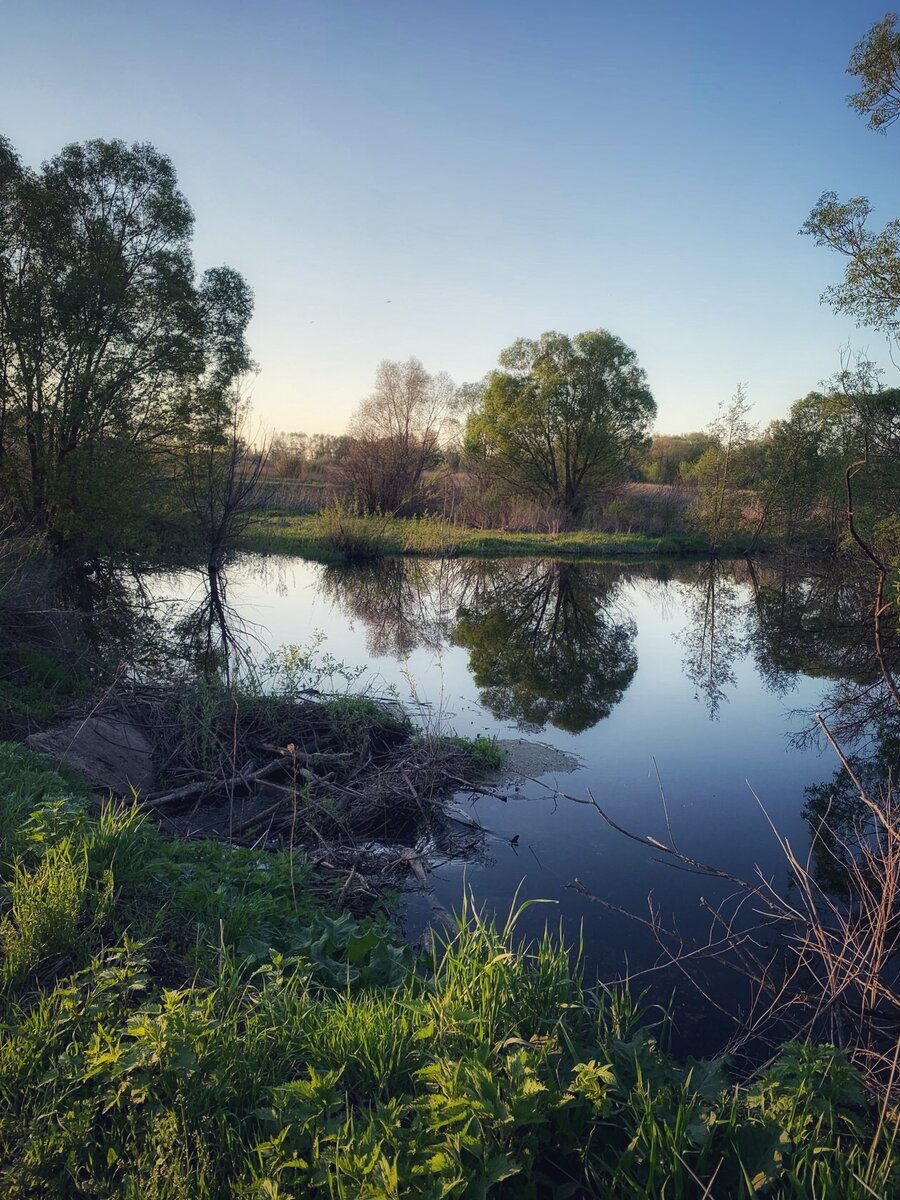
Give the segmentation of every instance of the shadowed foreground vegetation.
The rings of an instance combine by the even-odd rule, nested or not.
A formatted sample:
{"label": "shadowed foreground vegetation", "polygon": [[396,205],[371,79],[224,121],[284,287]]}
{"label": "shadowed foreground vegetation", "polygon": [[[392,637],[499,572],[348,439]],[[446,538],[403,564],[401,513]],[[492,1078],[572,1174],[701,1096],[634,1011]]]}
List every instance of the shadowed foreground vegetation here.
{"label": "shadowed foreground vegetation", "polygon": [[464,911],[461,929],[419,962],[393,940],[385,923],[332,913],[309,896],[303,869],[286,854],[267,855],[206,842],[165,841],[133,808],[92,809],[77,783],[19,747],[0,747],[0,1183],[4,1196],[245,1197],[385,1196],[825,1196],[855,1198],[896,1195],[898,1180],[883,1114],[870,1112],[857,1074],[834,1048],[790,1045],[757,1076],[736,1084],[721,1062],[675,1062],[664,1051],[665,1023],[653,1031],[624,994],[594,994],[582,984],[567,953],[549,937],[530,949],[516,945],[514,918],[501,930]]}

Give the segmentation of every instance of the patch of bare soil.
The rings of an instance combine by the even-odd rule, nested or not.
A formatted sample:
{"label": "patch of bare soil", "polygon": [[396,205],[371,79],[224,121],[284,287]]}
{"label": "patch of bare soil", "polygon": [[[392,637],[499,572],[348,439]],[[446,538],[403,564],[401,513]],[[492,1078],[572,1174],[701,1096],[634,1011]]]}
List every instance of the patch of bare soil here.
{"label": "patch of bare soil", "polygon": [[579,761],[577,757],[548,744],[527,739],[500,739],[497,744],[505,752],[505,760],[502,772],[504,780],[508,782],[518,782],[524,779],[535,779],[550,774],[566,774],[578,769]]}

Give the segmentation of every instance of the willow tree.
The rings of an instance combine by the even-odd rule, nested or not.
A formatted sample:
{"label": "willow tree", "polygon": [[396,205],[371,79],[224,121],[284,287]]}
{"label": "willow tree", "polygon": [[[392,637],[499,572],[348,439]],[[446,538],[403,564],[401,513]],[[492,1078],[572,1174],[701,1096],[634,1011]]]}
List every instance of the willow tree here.
{"label": "willow tree", "polygon": [[74,535],[118,535],[154,492],[153,464],[162,448],[171,448],[204,410],[225,406],[232,383],[250,364],[244,333],[253,308],[250,289],[238,273],[224,266],[197,275],[191,254],[192,210],[179,190],[171,161],[150,145],[98,140],[69,145],[37,171],[24,166],[7,140],[0,141],[0,468],[4,492],[12,498],[20,518],[50,533],[62,545]]}
{"label": "willow tree", "polygon": [[572,520],[578,520],[591,493],[619,479],[645,437],[657,409],[634,351],[620,339],[603,329],[570,337],[551,331],[536,340],[519,339],[499,355],[500,368],[489,376],[479,408],[468,418],[466,443],[472,453],[489,461],[498,474],[519,490],[558,507]]}

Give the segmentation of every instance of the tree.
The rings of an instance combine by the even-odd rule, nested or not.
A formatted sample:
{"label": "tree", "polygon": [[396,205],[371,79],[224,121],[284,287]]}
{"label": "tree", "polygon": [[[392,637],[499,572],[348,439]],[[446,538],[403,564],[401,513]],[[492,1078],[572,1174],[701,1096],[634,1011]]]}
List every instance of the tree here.
{"label": "tree", "polygon": [[868,116],[870,129],[883,132],[900,116],[900,34],[897,30],[898,15],[889,12],[881,21],[875,23],[853,49],[847,71],[860,81],[860,90],[849,97],[849,103],[861,115]]}
{"label": "tree", "polygon": [[226,410],[219,412],[193,435],[179,455],[176,488],[192,529],[207,553],[207,569],[211,579],[210,594],[215,608],[217,600],[215,575],[224,567],[227,548],[235,535],[245,526],[250,514],[260,501],[260,481],[268,459],[268,448],[264,445],[253,447],[248,436],[249,405],[236,390]]}
{"label": "tree", "polygon": [[270,448],[269,461],[276,475],[288,479],[299,479],[303,476],[309,457],[310,440],[307,434],[299,431],[282,434],[276,434],[272,439]]}
{"label": "tree", "polygon": [[98,521],[114,533],[147,495],[148,458],[180,436],[198,410],[227,407],[229,386],[251,366],[244,335],[252,310],[252,294],[240,274],[224,266],[196,276],[190,248],[193,217],[168,158],[149,145],[97,140],[67,146],[37,171],[24,167],[7,141],[0,142],[0,469],[5,489],[14,495],[20,516],[52,534],[60,546],[78,530],[98,534]]}
{"label": "tree", "polygon": [[445,426],[455,391],[453,383],[445,373],[430,375],[418,359],[412,357],[405,362],[385,360],[377,368],[375,390],[359,407],[350,425],[351,441],[342,464],[360,507],[367,512],[396,512],[417,499],[425,471],[436,459],[440,438]]}
{"label": "tree", "polygon": [[752,436],[752,428],[746,419],[750,409],[743,385],[738,385],[736,392],[727,405],[721,405],[717,417],[709,427],[710,446],[695,463],[691,472],[697,483],[698,493],[692,516],[696,524],[709,539],[711,551],[717,552],[725,539],[736,532],[741,525],[745,496],[740,484],[744,481],[736,475],[737,455]]}
{"label": "tree", "polygon": [[790,546],[800,534],[808,534],[824,528],[834,537],[836,529],[836,511],[829,488],[834,468],[830,422],[827,417],[828,405],[825,397],[816,392],[793,403],[787,418],[773,421],[762,438],[748,447],[743,456],[744,474],[756,481],[757,502],[761,509],[757,526],[757,535],[765,529],[776,534]]}
{"label": "tree", "polygon": [[711,435],[705,432],[693,432],[679,435],[655,435],[641,458],[640,467],[641,475],[648,482],[669,485],[685,482],[693,482],[690,473],[690,468],[712,444]]}
{"label": "tree", "polygon": [[[900,221],[893,219],[878,233],[866,227],[873,208],[863,195],[842,202],[834,191],[825,191],[802,227],[802,232],[813,237],[817,244],[826,246],[844,255],[848,259],[843,281],[825,292],[824,296],[837,310],[855,316],[860,324],[882,330],[895,339],[900,333]],[[889,13],[868,31],[852,51],[848,72],[860,81],[860,90],[849,97],[849,102],[861,115],[868,116],[870,128],[883,132],[900,116],[900,34],[897,29],[897,14]]]}
{"label": "tree", "polygon": [[467,447],[474,454],[488,460],[501,477],[514,486],[559,507],[574,521],[580,516],[591,492],[618,479],[647,432],[657,409],[634,352],[612,333],[599,329],[570,337],[550,331],[536,340],[520,339],[500,354],[500,368],[489,377],[479,409],[467,421]]}

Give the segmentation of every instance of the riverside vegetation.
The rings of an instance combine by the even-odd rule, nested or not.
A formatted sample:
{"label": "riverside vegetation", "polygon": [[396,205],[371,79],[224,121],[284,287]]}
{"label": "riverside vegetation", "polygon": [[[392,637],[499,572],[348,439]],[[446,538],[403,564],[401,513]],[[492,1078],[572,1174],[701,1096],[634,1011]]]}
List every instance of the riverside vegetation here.
{"label": "riverside vegetation", "polygon": [[358,513],[352,506],[336,501],[315,515],[269,512],[253,514],[237,539],[241,547],[259,552],[293,554],[325,562],[347,562],[394,555],[419,555],[449,557],[577,556],[588,557],[659,556],[705,552],[708,548],[701,536],[685,533],[659,537],[637,532],[616,534],[585,530],[557,533],[472,529],[436,517],[404,518]]}
{"label": "riverside vegetation", "polygon": [[665,1053],[665,1020],[651,1024],[625,993],[594,993],[578,976],[577,961],[549,936],[533,947],[515,944],[515,912],[501,929],[464,909],[458,932],[438,940],[432,953],[415,961],[382,920],[340,917],[309,896],[303,868],[283,854],[165,839],[131,806],[90,807],[78,782],[15,745],[0,748],[3,914],[0,1068],[0,1178],[6,1196],[244,1197],[537,1195],[881,1197],[898,1185],[890,1122],[867,1108],[860,1078],[837,1050],[793,1044],[751,1079],[733,1083],[721,1061],[676,1063]]}

